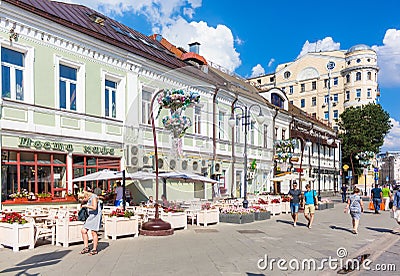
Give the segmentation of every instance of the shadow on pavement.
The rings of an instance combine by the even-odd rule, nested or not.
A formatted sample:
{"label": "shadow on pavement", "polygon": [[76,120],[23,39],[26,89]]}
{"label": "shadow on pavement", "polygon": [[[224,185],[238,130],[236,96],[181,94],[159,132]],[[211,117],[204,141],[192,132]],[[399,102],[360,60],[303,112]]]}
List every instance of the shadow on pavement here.
{"label": "shadow on pavement", "polygon": [[383,233],[390,233],[396,235],[400,235],[400,233],[392,230],[392,229],[383,228],[367,227],[366,228],[366,229],[375,231]]}
{"label": "shadow on pavement", "polygon": [[14,267],[5,269],[1,271],[0,272],[0,273],[15,272],[15,275],[40,275],[38,274],[29,274],[27,271],[32,268],[35,268],[48,266],[56,264],[60,262],[63,257],[64,257],[72,251],[70,250],[62,250],[64,251],[59,251],[41,254],[35,255],[19,263]]}
{"label": "shadow on pavement", "polygon": [[[283,220],[278,219],[277,221],[276,219],[276,222],[283,223],[291,225],[293,225],[293,221]],[[306,224],[299,222],[297,222],[297,226],[307,226]]]}
{"label": "shadow on pavement", "polygon": [[107,242],[100,242],[98,243],[98,247],[97,249],[99,252],[105,250],[108,246],[109,248],[109,243]]}
{"label": "shadow on pavement", "polygon": [[345,231],[351,233],[353,233],[351,229],[340,227],[341,226],[330,225],[329,227],[334,230],[340,230]]}
{"label": "shadow on pavement", "polygon": [[265,274],[259,274],[251,273],[247,272],[246,275],[249,276],[265,276]]}

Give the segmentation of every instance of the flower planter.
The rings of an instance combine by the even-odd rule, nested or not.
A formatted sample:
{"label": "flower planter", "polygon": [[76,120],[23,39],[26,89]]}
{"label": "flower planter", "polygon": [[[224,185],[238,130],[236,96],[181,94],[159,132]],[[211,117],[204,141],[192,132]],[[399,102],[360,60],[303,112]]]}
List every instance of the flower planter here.
{"label": "flower planter", "polygon": [[182,228],[187,229],[187,217],[185,212],[171,212],[165,213],[164,211],[161,215],[161,219],[171,224],[171,227],[174,229]]}
{"label": "flower planter", "polygon": [[265,211],[267,212],[255,212],[254,215],[256,221],[261,220],[265,220],[270,219],[271,215],[270,211]]}
{"label": "flower planter", "polygon": [[105,236],[106,240],[110,235],[112,239],[112,240],[116,240],[117,237],[123,236],[134,235],[134,237],[137,237],[139,232],[138,222],[138,218],[137,216],[133,216],[129,218],[123,217],[118,217],[114,216],[112,217],[107,217],[105,220],[105,226],[104,224],[105,230]]}
{"label": "flower planter", "polygon": [[324,203],[319,203],[318,206],[318,210],[325,210],[326,208],[326,204]]}
{"label": "flower planter", "polygon": [[21,197],[16,197],[18,198],[14,198],[13,201],[15,203],[25,203],[29,200],[27,198]]}
{"label": "flower planter", "polygon": [[67,194],[66,199],[68,201],[76,202],[78,200],[73,196],[68,196]]}
{"label": "flower planter", "polygon": [[290,207],[290,202],[281,202],[281,212],[287,214],[291,212]]}
{"label": "flower planter", "polygon": [[270,208],[271,215],[275,216],[276,215],[280,214],[282,210],[281,209],[281,203],[271,203],[270,206],[271,210]]}
{"label": "flower planter", "polygon": [[50,197],[39,197],[38,200],[38,202],[51,202],[52,200],[52,198]]}
{"label": "flower planter", "polygon": [[251,213],[247,214],[220,214],[220,222],[233,223],[238,224],[242,224],[247,223],[254,222],[255,217],[254,213]]}
{"label": "flower planter", "polygon": [[211,209],[207,210],[202,210],[198,212],[197,217],[197,225],[204,224],[202,225],[206,226],[209,224],[214,223],[218,224],[219,222],[219,210],[217,209]]}
{"label": "flower planter", "polygon": [[34,225],[31,223],[22,224],[14,223],[13,224],[7,223],[0,223],[0,247],[6,246],[8,247],[12,247],[13,251],[19,251],[20,247],[28,246],[30,250],[33,249],[35,244],[34,229]]}
{"label": "flower planter", "polygon": [[[56,227],[56,245],[59,246],[62,244],[64,247],[68,247],[70,243],[81,242],[83,242],[81,231],[82,227],[83,229],[84,222],[80,221],[72,221],[70,222],[68,217],[66,218],[57,220]],[[93,239],[92,238],[91,231],[88,231],[89,240]]]}

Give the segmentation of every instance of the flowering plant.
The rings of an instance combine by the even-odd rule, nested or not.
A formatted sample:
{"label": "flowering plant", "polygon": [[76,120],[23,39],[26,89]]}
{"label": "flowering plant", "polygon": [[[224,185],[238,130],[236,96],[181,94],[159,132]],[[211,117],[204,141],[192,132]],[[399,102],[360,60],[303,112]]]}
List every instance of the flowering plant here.
{"label": "flowering plant", "polygon": [[23,224],[27,223],[27,220],[19,214],[15,212],[10,212],[12,213],[6,213],[2,219],[1,218],[1,222],[6,223],[10,223],[10,224],[14,223]]}
{"label": "flowering plant", "polygon": [[266,212],[268,211],[264,208],[260,206],[254,205],[256,206],[252,206],[252,208],[253,212],[257,212],[255,213],[262,212]]}
{"label": "flowering plant", "polygon": [[78,221],[78,211],[74,210],[76,211],[71,212],[73,213],[70,212],[69,216],[69,220],[70,222],[74,221]]}
{"label": "flowering plant", "polygon": [[280,203],[280,199],[276,198],[274,199],[273,200],[272,198],[271,203],[276,204]]}
{"label": "flowering plant", "polygon": [[282,197],[282,202],[290,202],[290,197],[286,196]]}
{"label": "flowering plant", "polygon": [[41,198],[48,198],[53,196],[49,193],[40,193],[36,195],[38,196],[36,197]]}
{"label": "flowering plant", "polygon": [[210,205],[212,204],[208,202],[206,203],[201,205],[201,209],[204,210],[216,209],[216,207],[212,205]]}
{"label": "flowering plant", "polygon": [[185,91],[181,89],[171,90],[166,89],[158,96],[157,100],[160,106],[158,113],[159,114],[160,113],[162,108],[171,109],[172,111],[176,111],[176,110],[181,108],[183,110],[199,102],[200,98],[200,94],[193,92],[185,92]]}
{"label": "flowering plant", "polygon": [[268,201],[265,200],[261,198],[259,198],[258,201],[259,204],[268,204]]}
{"label": "flowering plant", "polygon": [[181,208],[174,206],[170,206],[172,207],[164,207],[163,210],[165,213],[169,213],[169,212],[173,213],[178,212],[184,212],[185,210]]}
{"label": "flowering plant", "polygon": [[19,192],[8,195],[12,198],[25,198],[23,197],[27,198],[29,195],[28,191],[25,189],[23,189]]}
{"label": "flowering plant", "polygon": [[191,126],[191,122],[189,118],[185,116],[183,116],[177,112],[176,112],[171,115],[171,116],[167,115],[163,117],[162,122],[165,128],[168,130],[172,131],[174,134],[174,136],[181,137],[185,134],[186,130]]}
{"label": "flowering plant", "polygon": [[253,212],[254,211],[250,208],[233,207],[229,207],[221,210],[221,213],[226,214],[248,214]]}
{"label": "flowering plant", "polygon": [[123,211],[123,209],[117,208],[116,210],[112,211],[109,215],[109,217],[114,217],[112,216],[120,217],[124,217],[129,218],[134,215],[134,213],[130,211],[127,210]]}
{"label": "flowering plant", "polygon": [[285,162],[292,157],[292,153],[291,152],[294,148],[297,143],[298,142],[294,139],[288,139],[286,140],[280,140],[276,141],[275,145],[276,153],[275,157],[277,160]]}

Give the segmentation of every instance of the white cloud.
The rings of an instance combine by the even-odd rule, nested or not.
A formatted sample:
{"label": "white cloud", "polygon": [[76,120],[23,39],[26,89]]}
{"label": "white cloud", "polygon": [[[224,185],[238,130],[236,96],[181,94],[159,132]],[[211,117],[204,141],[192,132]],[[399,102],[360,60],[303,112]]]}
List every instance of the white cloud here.
{"label": "white cloud", "polygon": [[268,63],[268,67],[271,67],[275,61],[274,57],[273,59],[272,57]]}
{"label": "white cloud", "polygon": [[184,18],[179,18],[172,24],[163,27],[161,34],[172,43],[178,46],[181,46],[186,49],[188,48],[188,43],[197,42],[201,43],[199,54],[203,56],[208,60],[222,66],[231,71],[234,71],[241,63],[239,55],[234,46],[234,38],[230,29],[224,25],[217,25],[215,28],[202,21],[198,22],[187,22]]}
{"label": "white cloud", "polygon": [[259,64],[258,64],[252,68],[252,72],[251,77],[255,77],[265,74],[265,71],[263,67]]}
{"label": "white cloud", "polygon": [[393,126],[389,133],[386,135],[383,146],[382,147],[382,151],[390,151],[397,150],[399,149],[400,133],[400,125],[399,121],[394,120],[396,119],[391,118],[390,121]]}
{"label": "white cloud", "polygon": [[378,64],[380,68],[379,77],[379,81],[382,86],[388,87],[392,87],[400,85],[400,30],[392,29],[388,29],[383,40],[383,46],[375,46],[371,47],[377,52],[378,58]]}
{"label": "white cloud", "polygon": [[340,43],[337,43],[333,41],[332,37],[325,37],[325,38],[316,42],[311,43],[307,40],[304,44],[302,50],[298,56],[297,58],[298,58],[310,52],[328,51],[339,50],[340,48]]}

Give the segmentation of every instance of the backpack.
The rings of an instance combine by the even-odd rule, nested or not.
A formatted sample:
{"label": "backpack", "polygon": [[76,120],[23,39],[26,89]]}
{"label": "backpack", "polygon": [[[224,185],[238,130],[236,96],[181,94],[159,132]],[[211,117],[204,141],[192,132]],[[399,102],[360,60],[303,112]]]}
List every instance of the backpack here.
{"label": "backpack", "polygon": [[86,207],[84,207],[80,209],[78,213],[78,220],[81,221],[86,221],[88,217],[89,216],[88,211]]}

